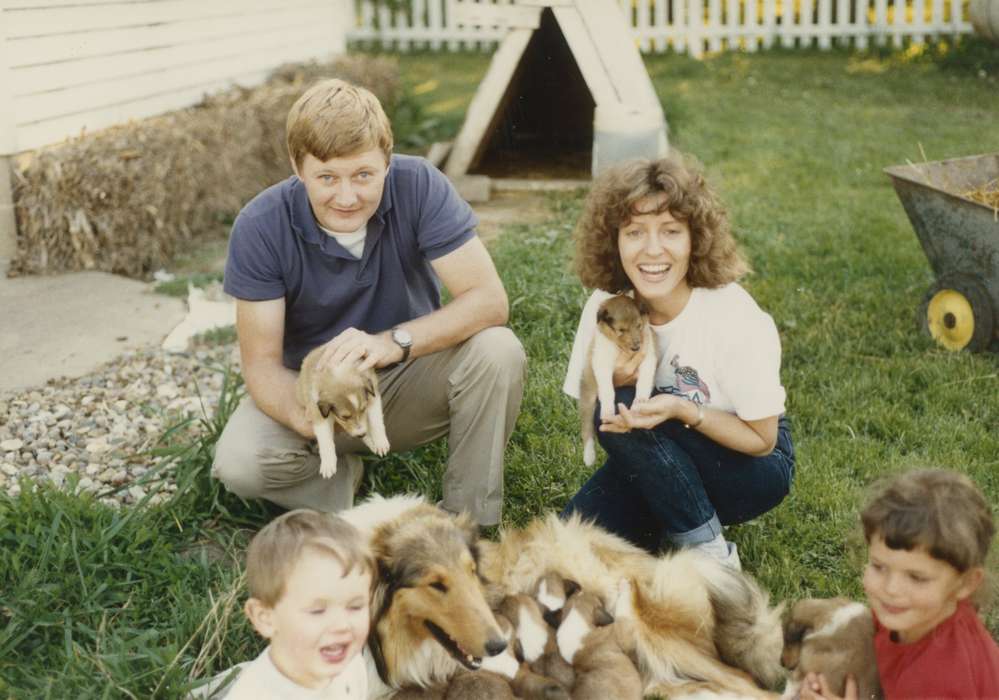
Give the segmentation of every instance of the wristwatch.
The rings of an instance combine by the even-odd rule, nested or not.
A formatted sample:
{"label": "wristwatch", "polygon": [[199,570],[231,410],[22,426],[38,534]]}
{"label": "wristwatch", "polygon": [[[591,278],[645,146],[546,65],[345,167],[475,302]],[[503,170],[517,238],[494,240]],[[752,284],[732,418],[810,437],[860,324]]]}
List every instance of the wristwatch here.
{"label": "wristwatch", "polygon": [[402,357],[397,364],[405,362],[409,357],[413,342],[410,332],[402,328],[397,327],[392,329],[391,334],[391,339],[402,349],[403,353]]}

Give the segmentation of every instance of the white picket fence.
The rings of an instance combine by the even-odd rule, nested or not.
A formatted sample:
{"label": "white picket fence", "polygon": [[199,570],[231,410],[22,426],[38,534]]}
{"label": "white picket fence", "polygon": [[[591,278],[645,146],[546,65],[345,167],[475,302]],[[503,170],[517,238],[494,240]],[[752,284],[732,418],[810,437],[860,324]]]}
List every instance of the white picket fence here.
{"label": "white picket fence", "polygon": [[[752,51],[775,46],[791,48],[847,46],[862,49],[874,46],[920,44],[927,40],[969,33],[973,30],[968,15],[968,0],[617,0],[630,21],[636,41],[643,52],[677,51],[700,57],[706,53],[728,50]],[[491,50],[505,32],[500,26],[462,26],[453,21],[455,5],[473,0],[354,0],[355,24],[346,34],[349,42],[403,51],[414,49],[447,50]],[[514,0],[474,0],[482,4],[510,4]]]}

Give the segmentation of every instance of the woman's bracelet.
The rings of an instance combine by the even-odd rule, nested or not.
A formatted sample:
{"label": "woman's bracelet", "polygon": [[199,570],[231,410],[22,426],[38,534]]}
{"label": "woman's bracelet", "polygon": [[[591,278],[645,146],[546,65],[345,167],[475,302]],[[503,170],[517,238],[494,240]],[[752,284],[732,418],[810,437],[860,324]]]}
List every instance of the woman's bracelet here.
{"label": "woman's bracelet", "polygon": [[689,429],[693,429],[698,427],[702,423],[704,419],[704,412],[702,404],[697,403],[697,417],[695,422],[691,423],[684,423],[685,428]]}

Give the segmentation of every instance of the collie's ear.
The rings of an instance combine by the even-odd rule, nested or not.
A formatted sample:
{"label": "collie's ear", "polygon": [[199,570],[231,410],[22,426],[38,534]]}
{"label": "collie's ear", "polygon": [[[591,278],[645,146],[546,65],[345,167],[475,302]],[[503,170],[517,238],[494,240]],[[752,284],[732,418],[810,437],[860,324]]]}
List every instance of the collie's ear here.
{"label": "collie's ear", "polygon": [[364,383],[364,387],[366,395],[370,398],[375,396],[376,392],[374,385],[374,383],[370,377],[365,377]]}
{"label": "collie's ear", "polygon": [[598,324],[609,324],[611,321],[611,316],[608,310],[602,307],[598,309],[596,318]]}
{"label": "collie's ear", "polygon": [[572,579],[564,578],[563,581],[565,596],[567,598],[580,591],[581,587],[579,583]]}
{"label": "collie's ear", "polygon": [[333,404],[326,402],[317,402],[317,408],[322,416],[324,418],[328,418],[331,412],[333,412]]}
{"label": "collie's ear", "polygon": [[640,315],[647,318],[649,314],[649,308],[644,300],[636,300],[636,305]]}

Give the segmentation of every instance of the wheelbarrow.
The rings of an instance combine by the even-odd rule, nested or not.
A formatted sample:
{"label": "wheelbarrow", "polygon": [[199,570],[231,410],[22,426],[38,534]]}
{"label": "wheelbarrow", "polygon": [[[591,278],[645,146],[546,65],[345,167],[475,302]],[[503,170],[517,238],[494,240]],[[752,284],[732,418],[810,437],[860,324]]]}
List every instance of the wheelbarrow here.
{"label": "wheelbarrow", "polygon": [[925,295],[919,316],[922,327],[942,346],[951,350],[999,351],[999,209],[965,196],[999,180],[999,152],[962,158],[887,167],[884,171],[890,178],[933,271],[936,280]]}

